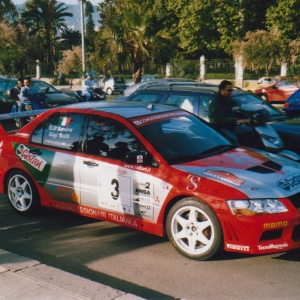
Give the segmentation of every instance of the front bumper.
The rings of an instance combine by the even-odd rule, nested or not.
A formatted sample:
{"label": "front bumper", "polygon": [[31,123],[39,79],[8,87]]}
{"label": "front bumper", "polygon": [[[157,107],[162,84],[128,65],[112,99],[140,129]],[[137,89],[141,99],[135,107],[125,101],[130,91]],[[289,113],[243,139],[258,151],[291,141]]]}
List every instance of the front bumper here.
{"label": "front bumper", "polygon": [[224,219],[222,223],[224,238],[224,250],[232,252],[238,252],[250,254],[264,254],[282,252],[300,248],[300,209],[299,207],[295,209],[294,205],[287,199],[283,201],[285,206],[290,210],[285,213],[271,215],[267,215],[247,217],[229,217]]}

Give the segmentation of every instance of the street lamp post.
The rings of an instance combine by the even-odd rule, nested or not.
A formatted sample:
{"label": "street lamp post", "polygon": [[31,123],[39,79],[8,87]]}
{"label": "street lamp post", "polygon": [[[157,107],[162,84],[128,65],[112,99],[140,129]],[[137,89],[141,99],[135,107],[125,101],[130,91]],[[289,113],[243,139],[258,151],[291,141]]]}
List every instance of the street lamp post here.
{"label": "street lamp post", "polygon": [[80,3],[81,21],[81,27],[82,45],[82,70],[84,74],[86,68],[85,63],[85,41],[84,24],[84,0],[81,0]]}

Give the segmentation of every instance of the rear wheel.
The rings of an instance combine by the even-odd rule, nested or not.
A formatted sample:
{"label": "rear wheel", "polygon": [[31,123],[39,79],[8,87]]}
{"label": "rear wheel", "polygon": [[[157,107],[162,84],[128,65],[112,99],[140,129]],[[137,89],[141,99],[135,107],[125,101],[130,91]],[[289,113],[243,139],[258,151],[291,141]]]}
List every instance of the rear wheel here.
{"label": "rear wheel", "polygon": [[38,192],[31,178],[24,172],[20,170],[21,171],[16,171],[12,172],[8,178],[7,183],[7,194],[9,203],[13,209],[19,213],[24,214],[28,214],[32,212],[39,207],[39,202],[40,204]]}
{"label": "rear wheel", "polygon": [[167,222],[166,226],[168,237],[177,251],[186,257],[196,260],[205,260],[210,258],[217,254],[223,248],[223,239],[221,227],[215,213],[206,204],[195,198],[186,198],[176,203],[171,209],[167,217]]}
{"label": "rear wheel", "polygon": [[266,94],[261,94],[259,95],[263,100],[268,101],[268,98]]}

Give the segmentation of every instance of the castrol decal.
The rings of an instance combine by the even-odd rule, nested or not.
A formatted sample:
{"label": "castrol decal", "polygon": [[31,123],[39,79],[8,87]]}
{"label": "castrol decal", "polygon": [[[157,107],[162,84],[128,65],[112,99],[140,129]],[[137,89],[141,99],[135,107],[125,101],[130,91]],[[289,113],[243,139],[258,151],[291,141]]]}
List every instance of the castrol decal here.
{"label": "castrol decal", "polygon": [[16,153],[21,160],[24,161],[25,161],[36,169],[40,171],[43,171],[44,168],[47,163],[45,160],[38,156],[31,153],[30,154],[30,149],[25,146],[26,145],[21,144],[19,145],[18,145],[16,149]]}

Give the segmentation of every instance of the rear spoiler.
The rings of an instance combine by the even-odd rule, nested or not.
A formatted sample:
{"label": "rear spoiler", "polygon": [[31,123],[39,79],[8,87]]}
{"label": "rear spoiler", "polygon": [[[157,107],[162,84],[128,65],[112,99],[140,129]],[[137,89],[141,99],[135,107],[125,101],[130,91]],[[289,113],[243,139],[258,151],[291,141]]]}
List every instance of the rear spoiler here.
{"label": "rear spoiler", "polygon": [[43,109],[39,110],[35,110],[25,111],[13,113],[0,114],[0,122],[2,121],[19,118],[31,116],[35,116],[40,114],[44,112],[50,110],[48,109]]}

